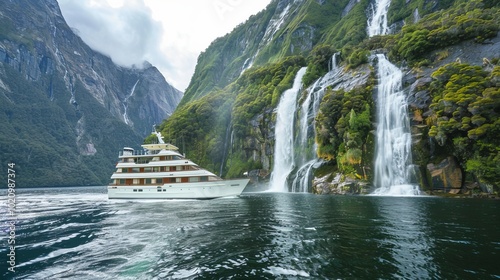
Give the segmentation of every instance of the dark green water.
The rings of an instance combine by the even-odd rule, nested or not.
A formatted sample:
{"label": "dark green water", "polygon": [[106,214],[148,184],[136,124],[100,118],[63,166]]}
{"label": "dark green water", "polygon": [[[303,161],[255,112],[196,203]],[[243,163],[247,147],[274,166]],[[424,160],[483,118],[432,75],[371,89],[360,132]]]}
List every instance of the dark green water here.
{"label": "dark green water", "polygon": [[41,189],[18,190],[16,198],[18,219],[16,226],[16,273],[9,272],[7,239],[8,225],[5,220],[6,208],[2,201],[1,279],[299,279],[500,279],[500,200],[448,199],[425,197],[317,196],[308,194],[262,193],[247,194],[240,197],[211,200],[147,201],[108,200],[104,186],[95,188]]}

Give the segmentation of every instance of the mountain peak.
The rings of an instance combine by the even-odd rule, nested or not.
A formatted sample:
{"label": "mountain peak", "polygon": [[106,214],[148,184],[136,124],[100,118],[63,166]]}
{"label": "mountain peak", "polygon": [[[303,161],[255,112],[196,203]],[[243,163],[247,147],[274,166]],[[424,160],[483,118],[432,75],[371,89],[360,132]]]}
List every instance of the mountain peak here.
{"label": "mountain peak", "polygon": [[[110,58],[92,50],[66,25],[56,0],[31,1],[22,0],[18,1],[1,1],[0,6],[0,70],[0,98],[8,102],[0,102],[0,118],[6,129],[0,135],[1,152],[25,168],[23,179],[26,186],[83,184],[81,182],[92,184],[104,183],[112,170],[117,151],[126,145],[140,144],[143,137],[150,133],[151,127],[171,115],[182,97],[182,93],[167,83],[159,71],[147,61],[135,68],[125,68],[114,64]],[[56,168],[37,179],[35,174],[43,174],[48,167],[36,162],[41,159],[52,162],[49,166],[64,166],[65,176]],[[28,143],[32,147],[14,154],[7,147],[24,146],[18,143]],[[77,178],[82,176],[88,177],[80,182]]]}

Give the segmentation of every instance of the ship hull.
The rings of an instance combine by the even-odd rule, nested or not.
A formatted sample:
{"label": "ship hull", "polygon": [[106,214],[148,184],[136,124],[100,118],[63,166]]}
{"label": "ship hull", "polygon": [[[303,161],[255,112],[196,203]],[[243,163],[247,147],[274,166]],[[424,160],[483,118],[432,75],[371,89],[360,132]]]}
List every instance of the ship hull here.
{"label": "ship hull", "polygon": [[165,184],[158,186],[130,185],[132,186],[108,186],[108,198],[111,199],[210,199],[222,197],[235,196],[239,196],[250,180],[248,179],[235,179],[233,180],[226,180],[206,182],[186,183]]}

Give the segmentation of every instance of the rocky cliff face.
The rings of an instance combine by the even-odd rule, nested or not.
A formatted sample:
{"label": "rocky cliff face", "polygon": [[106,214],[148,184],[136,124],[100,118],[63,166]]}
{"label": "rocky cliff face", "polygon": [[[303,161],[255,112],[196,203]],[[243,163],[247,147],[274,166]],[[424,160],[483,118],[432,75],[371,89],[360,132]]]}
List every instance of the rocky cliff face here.
{"label": "rocky cliff face", "polygon": [[[404,72],[403,87],[408,98],[412,121],[413,159],[412,173],[424,191],[458,190],[464,191],[464,185],[475,180],[473,170],[483,159],[489,159],[488,174],[490,182],[496,171],[495,141],[484,141],[472,151],[479,135],[484,137],[485,129],[477,129],[470,138],[466,131],[499,118],[495,110],[499,104],[488,99],[492,92],[483,95],[486,104],[485,117],[471,116],[478,108],[456,107],[448,100],[441,100],[443,95],[432,75],[441,67],[456,61],[481,68],[485,61],[496,61],[485,66],[477,78],[494,93],[497,87],[492,81],[498,78],[498,3],[493,1],[470,1],[466,3],[458,1],[392,0],[387,16],[391,35],[367,37],[366,23],[374,1],[366,0],[319,1],[314,0],[275,0],[263,11],[236,28],[230,34],[218,39],[199,57],[196,70],[179,110],[162,127],[164,134],[173,139],[185,139],[188,134],[187,150],[199,149],[189,156],[206,164],[226,176],[238,176],[251,169],[260,170],[249,174],[264,174],[268,179],[273,167],[275,138],[276,108],[282,94],[289,88],[298,69],[304,66],[308,68],[303,80],[305,86],[298,95],[295,119],[293,127],[295,142],[301,137],[299,118],[304,115],[301,108],[310,93],[315,91],[315,82],[328,75],[332,64],[330,59],[334,53],[339,53],[341,76],[323,85],[328,97],[319,101],[320,114],[308,120],[322,123],[307,127],[307,146],[318,145],[318,155],[326,161],[329,169],[315,172],[316,180],[308,191],[339,194],[368,192],[371,184],[375,146],[373,131],[376,127],[375,112],[377,77],[370,54],[385,53],[389,60]],[[441,134],[450,134],[447,142],[433,137],[439,127]],[[473,102],[468,99],[454,96],[452,91],[450,99],[458,103]],[[207,129],[203,119],[212,120],[212,127]],[[290,150],[299,153],[302,147],[293,146]],[[296,180],[300,175],[290,176],[286,180]],[[485,189],[492,189],[492,184],[483,184]],[[224,112],[218,116],[216,108]],[[218,120],[220,115],[224,115],[223,121]]]}
{"label": "rocky cliff face", "polygon": [[[302,0],[275,0],[270,3],[266,10],[252,17],[244,24],[237,26],[229,35],[216,39],[205,52],[200,55],[192,81],[186,91],[185,96],[181,102],[181,106],[205,95],[215,88],[223,88],[236,79],[246,70],[253,66],[277,62],[287,56],[294,55],[304,55],[311,51],[314,46],[320,42],[322,26],[317,25],[314,18],[305,16],[312,11],[310,1]],[[326,15],[335,18],[340,18],[340,6],[344,3],[333,3],[325,1],[318,1],[322,10],[321,18]],[[313,6],[315,10],[318,6]]]}
{"label": "rocky cliff face", "polygon": [[[415,68],[401,67],[404,71],[403,82],[403,90],[407,95],[411,118],[412,150],[414,181],[418,183],[422,192],[429,194],[438,194],[443,193],[471,195],[481,192],[485,194],[494,192],[496,185],[483,182],[472,173],[467,171],[466,164],[458,159],[455,152],[449,142],[441,143],[429,135],[430,126],[426,124],[426,119],[435,114],[431,106],[432,100],[431,85],[435,80],[431,75],[439,68],[457,62],[482,68],[486,73],[490,73],[494,69],[489,60],[500,53],[500,32],[494,37],[480,44],[471,39],[443,49],[437,49],[425,56],[433,60],[433,65]],[[321,194],[356,194],[369,192],[369,182],[346,177],[339,173],[333,173],[314,178],[312,191]],[[369,171],[373,163],[369,162],[365,166]]]}
{"label": "rocky cliff face", "polygon": [[[123,145],[140,144],[143,137],[150,133],[153,124],[157,124],[172,114],[183,94],[168,84],[156,68],[149,64],[133,69],[129,69],[117,66],[107,57],[90,49],[67,25],[55,0],[39,1],[3,1],[0,5],[0,90],[2,118],[7,129],[1,132],[2,146],[2,161],[17,161],[23,168],[25,185],[60,185],[105,183],[105,174],[110,172],[117,152]],[[38,166],[33,158],[33,154],[41,154],[66,167],[69,175],[56,170],[51,172],[53,179],[47,174],[40,180],[33,177],[45,166]],[[10,149],[20,147],[19,143],[26,143],[28,150],[15,153]],[[65,136],[59,138],[54,135],[56,131]],[[89,162],[99,163],[105,166],[95,166]],[[80,182],[77,177],[88,178]]]}

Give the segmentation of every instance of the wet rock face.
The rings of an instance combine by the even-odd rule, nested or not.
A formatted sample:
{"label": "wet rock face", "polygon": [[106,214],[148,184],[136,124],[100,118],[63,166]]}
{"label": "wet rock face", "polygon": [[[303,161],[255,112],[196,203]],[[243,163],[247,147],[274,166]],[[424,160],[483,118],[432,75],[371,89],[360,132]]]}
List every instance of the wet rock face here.
{"label": "wet rock face", "polygon": [[462,185],[463,174],[461,169],[454,157],[448,157],[436,165],[431,163],[426,166],[431,177],[431,184],[433,190],[441,190],[445,192],[455,192],[461,189]]}
{"label": "wet rock face", "polygon": [[339,173],[325,175],[320,178],[314,178],[312,186],[312,192],[316,194],[321,194],[344,195],[349,195],[365,193],[366,189],[366,184],[354,179],[344,176]]}
{"label": "wet rock face", "polygon": [[[116,152],[126,145],[140,144],[142,139],[150,134],[153,124],[158,124],[173,113],[183,93],[172,87],[155,67],[147,63],[139,67],[127,68],[118,66],[108,57],[94,51],[81,40],[66,23],[55,0],[17,0],[0,2],[0,120],[2,124],[0,154],[4,155],[10,151],[6,147],[19,145],[27,135],[35,135],[36,143],[26,152],[16,153],[17,164],[25,166],[23,186],[56,186],[106,183],[116,161]],[[36,155],[49,156],[45,161],[58,168],[36,164]],[[7,116],[8,122],[1,117]]]}
{"label": "wet rock face", "polygon": [[428,77],[424,77],[419,79],[418,79],[410,86],[408,98],[408,103],[410,107],[420,109],[424,109],[428,108],[432,100],[429,90],[422,90],[425,88],[432,82],[432,78]]}
{"label": "wet rock face", "polygon": [[[4,27],[4,38],[0,43],[0,63],[18,71],[20,75],[29,82],[42,83],[46,80],[54,80],[56,75],[65,81],[67,91],[71,93],[64,97],[71,103],[81,103],[75,96],[75,88],[77,83],[81,83],[90,94],[95,99],[114,116],[127,124],[137,133],[143,136],[149,134],[152,125],[160,123],[164,119],[171,115],[182,97],[182,93],[167,83],[159,71],[149,63],[145,63],[142,68],[127,69],[116,65],[107,57],[90,49],[70,28],[66,23],[55,0],[37,1],[19,0],[12,2],[3,2],[0,7],[5,13],[0,22]],[[49,87],[48,95],[53,96]]]}

